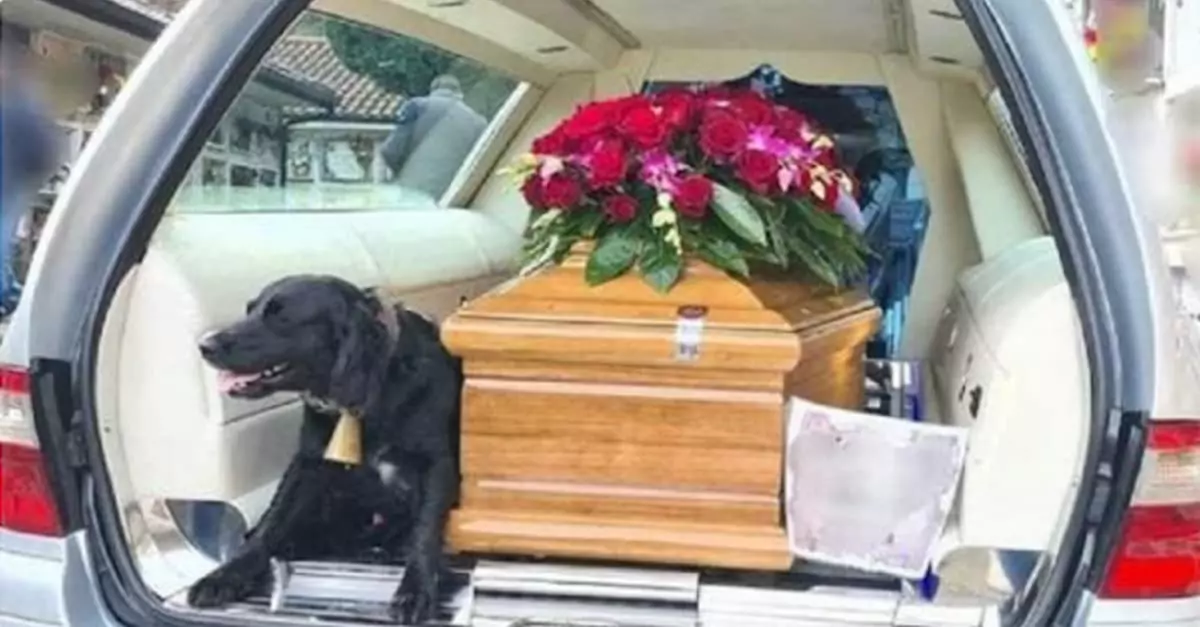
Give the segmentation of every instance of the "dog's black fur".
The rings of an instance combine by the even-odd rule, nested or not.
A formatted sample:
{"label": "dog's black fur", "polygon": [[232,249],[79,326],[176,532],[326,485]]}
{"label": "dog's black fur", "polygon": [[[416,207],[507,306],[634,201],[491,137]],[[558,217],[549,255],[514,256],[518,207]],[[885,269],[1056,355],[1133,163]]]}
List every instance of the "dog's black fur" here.
{"label": "dog's black fur", "polygon": [[[213,607],[250,595],[266,583],[271,556],[286,559],[348,558],[374,546],[405,562],[406,572],[392,602],[393,617],[413,624],[431,618],[437,607],[445,517],[456,499],[459,480],[457,457],[459,402],[462,379],[460,363],[444,349],[435,325],[402,307],[387,308],[371,294],[335,277],[294,275],[269,285],[248,305],[246,317],[201,342],[202,357],[226,376],[241,375],[232,395],[256,399],[280,391],[301,391],[307,398],[299,451],[284,475],[267,511],[232,558],[189,590],[188,601],[195,607]],[[348,466],[323,459],[324,449],[343,410],[360,415],[363,429],[363,465]],[[384,316],[395,316],[396,325],[387,325]],[[244,374],[264,374],[251,381]]]}

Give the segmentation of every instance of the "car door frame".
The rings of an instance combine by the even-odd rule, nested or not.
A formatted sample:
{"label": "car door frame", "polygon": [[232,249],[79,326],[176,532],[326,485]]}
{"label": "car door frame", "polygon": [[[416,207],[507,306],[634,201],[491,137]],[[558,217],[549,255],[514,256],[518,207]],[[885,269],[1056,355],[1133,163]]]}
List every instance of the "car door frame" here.
{"label": "car door frame", "polygon": [[[82,512],[70,526],[87,528],[93,569],[107,574],[99,579],[106,603],[120,621],[133,624],[192,625],[200,619],[166,609],[141,582],[121,531],[93,414],[96,350],[104,316],[122,277],[135,265],[189,164],[272,45],[309,2],[305,0],[256,0],[249,2],[191,2],[171,24],[136,71],[87,148],[48,225],[46,243],[30,283],[38,286],[28,297],[39,316],[29,335],[33,393],[41,440],[65,443],[48,449],[53,465],[76,478],[67,496]],[[999,0],[957,0],[983,48],[1005,97],[1018,104],[1013,120],[1035,163],[1035,178],[1050,207],[1052,225],[1064,244],[1064,265],[1080,305],[1093,368],[1095,426],[1077,504],[1054,567],[1037,578],[1014,610],[1028,624],[1070,624],[1086,613],[1087,590],[1094,588],[1132,485],[1130,468],[1137,468],[1153,389],[1145,339],[1145,314],[1134,301],[1145,289],[1139,265],[1123,269],[1121,263],[1141,259],[1129,237],[1129,199],[1111,159],[1097,157],[1087,134],[1103,127],[1098,116],[1071,111],[1075,121],[1061,119],[1070,95],[1086,94],[1077,73],[1056,63],[1022,64],[1033,51],[1065,52],[1065,42],[1035,17],[1046,8]],[[205,614],[203,624],[246,625],[248,618]],[[1047,96],[1056,75],[1072,87]],[[132,186],[129,169],[141,173]]]}
{"label": "car door frame", "polygon": [[34,288],[24,296],[38,316],[29,333],[31,393],[38,433],[64,512],[78,512],[65,520],[66,531],[86,530],[90,562],[107,608],[121,623],[149,625],[247,625],[246,617],[207,615],[201,618],[169,610],[142,584],[122,530],[111,483],[104,465],[94,406],[98,339],[109,306],[123,277],[136,265],[173,194],[214,129],[256,71],[271,46],[310,3],[306,0],[256,0],[240,2],[191,1],[174,19],[131,76],[84,151],[49,220],[28,284]]}
{"label": "car door frame", "polygon": [[1058,545],[1049,550],[1055,556],[1011,602],[1005,622],[1022,625],[1084,625],[1106,571],[1140,469],[1155,392],[1156,367],[1153,302],[1141,232],[1146,226],[1138,217],[1115,147],[1106,129],[1102,91],[1079,34],[1060,2],[1019,0],[955,0],[964,18],[983,51],[986,66],[1012,111],[1017,134],[1028,156],[1035,186],[1046,202],[1048,219],[1079,314],[1089,361],[1092,419],[1079,484]]}

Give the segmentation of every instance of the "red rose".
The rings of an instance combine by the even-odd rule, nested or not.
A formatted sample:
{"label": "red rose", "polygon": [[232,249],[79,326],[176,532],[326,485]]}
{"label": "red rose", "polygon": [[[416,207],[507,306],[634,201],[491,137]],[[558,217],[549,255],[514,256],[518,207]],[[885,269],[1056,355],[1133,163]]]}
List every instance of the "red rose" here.
{"label": "red rose", "polygon": [[702,151],[710,157],[717,159],[727,158],[738,154],[743,148],[747,139],[747,130],[746,125],[735,117],[727,113],[719,111],[713,111],[707,115],[699,130],[699,144]]}
{"label": "red rose", "polygon": [[595,102],[579,107],[573,115],[564,122],[562,130],[565,136],[572,139],[585,139],[600,134],[613,123],[613,104],[609,102]]}
{"label": "red rose", "polygon": [[534,140],[531,147],[531,153],[539,155],[545,155],[564,156],[569,152],[568,143],[568,139],[563,131],[563,127],[561,125],[548,133]]}
{"label": "red rose", "polygon": [[527,178],[521,187],[521,192],[527,203],[532,207],[536,209],[541,209],[545,208],[543,197],[543,182],[541,177],[535,173]]}
{"label": "red rose", "polygon": [[798,112],[788,107],[778,106],[775,110],[775,120],[776,134],[780,137],[793,142],[800,140],[802,137],[802,131],[808,124],[806,118]]}
{"label": "red rose", "polygon": [[736,165],[737,176],[752,189],[760,194],[767,193],[773,183],[777,182],[778,178],[779,162],[774,156],[767,152],[759,150],[746,150],[738,157]]}
{"label": "red rose", "polygon": [[587,182],[590,188],[597,189],[618,184],[624,180],[627,170],[628,162],[624,145],[618,140],[600,140],[594,147],[588,156],[587,165]]}
{"label": "red rose", "polygon": [[689,128],[694,121],[696,110],[696,96],[690,91],[679,89],[673,89],[661,93],[656,96],[654,101],[657,106],[661,108],[661,117],[666,125],[671,129],[678,130]]}
{"label": "red rose", "polygon": [[774,106],[765,97],[754,91],[744,91],[735,95],[731,100],[731,107],[739,119],[749,126],[768,125],[774,123]]}
{"label": "red rose", "polygon": [[639,103],[631,104],[626,108],[618,124],[618,129],[622,134],[636,145],[642,148],[651,148],[659,146],[666,140],[668,127],[648,101],[643,101]]}
{"label": "red rose", "polygon": [[578,203],[582,197],[582,188],[577,180],[561,172],[553,175],[544,181],[541,191],[541,199],[544,206],[553,209],[569,209]]}
{"label": "red rose", "polygon": [[702,175],[690,175],[681,179],[677,184],[674,191],[673,203],[678,212],[686,217],[697,219],[703,218],[713,197],[713,183]]}
{"label": "red rose", "polygon": [[638,202],[632,197],[625,194],[619,194],[610,196],[603,201],[602,210],[611,222],[618,223],[625,223],[633,220],[637,213],[638,209]]}

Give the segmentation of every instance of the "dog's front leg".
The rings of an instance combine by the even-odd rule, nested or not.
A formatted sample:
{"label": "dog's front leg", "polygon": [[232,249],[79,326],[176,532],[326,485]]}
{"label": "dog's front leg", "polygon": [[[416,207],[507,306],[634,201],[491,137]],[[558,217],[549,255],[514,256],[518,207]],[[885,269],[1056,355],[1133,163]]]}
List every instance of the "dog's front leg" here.
{"label": "dog's front leg", "polygon": [[293,531],[304,518],[313,512],[328,492],[332,477],[337,470],[321,459],[298,457],[292,461],[284,475],[269,507],[230,560],[192,586],[188,593],[188,603],[195,607],[217,607],[245,597],[253,593],[264,581],[270,569],[270,558],[293,539]]}
{"label": "dog's front leg", "polygon": [[419,624],[433,617],[438,605],[444,527],[448,511],[457,496],[458,477],[453,457],[443,456],[423,474],[420,490],[420,501],[410,540],[403,579],[392,600],[392,614],[394,619],[410,624]]}

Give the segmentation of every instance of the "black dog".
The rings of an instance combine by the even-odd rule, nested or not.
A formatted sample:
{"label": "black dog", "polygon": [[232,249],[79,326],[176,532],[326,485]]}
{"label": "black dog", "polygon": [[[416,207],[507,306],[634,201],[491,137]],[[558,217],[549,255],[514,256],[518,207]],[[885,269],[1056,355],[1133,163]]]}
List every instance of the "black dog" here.
{"label": "black dog", "polygon": [[[415,623],[429,619],[437,608],[445,516],[457,497],[459,478],[457,459],[459,401],[462,379],[460,366],[440,342],[436,326],[402,307],[385,307],[372,294],[331,276],[294,276],[273,283],[248,305],[245,318],[200,342],[202,357],[220,371],[221,388],[235,397],[258,398],[284,390],[304,393],[305,411],[299,451],[286,472],[266,512],[231,560],[190,588],[188,600],[196,608],[221,605],[248,596],[266,584],[272,556],[284,559],[346,558],[363,547],[376,546],[405,561],[405,574],[391,604],[394,618]],[[341,413],[349,411],[361,418],[363,464],[350,466],[324,459],[324,451]]]}

